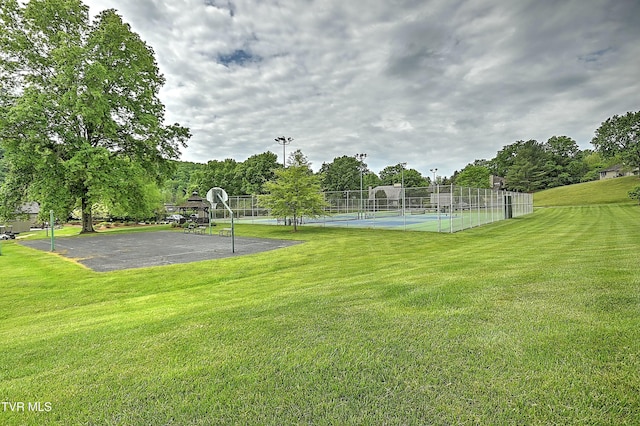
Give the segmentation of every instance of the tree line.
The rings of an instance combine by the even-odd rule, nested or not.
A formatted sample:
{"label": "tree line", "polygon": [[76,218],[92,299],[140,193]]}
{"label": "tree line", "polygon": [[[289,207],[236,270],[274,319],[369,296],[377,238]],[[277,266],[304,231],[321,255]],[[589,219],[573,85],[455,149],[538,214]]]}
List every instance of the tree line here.
{"label": "tree line", "polygon": [[[436,183],[442,185],[453,184],[461,186],[484,188],[491,188],[491,175],[503,178],[502,189],[524,192],[531,192],[598,179],[601,171],[615,165],[620,165],[627,170],[637,169],[640,164],[640,112],[629,113],[624,116],[614,116],[608,119],[597,129],[591,142],[595,149],[580,150],[576,141],[567,136],[554,136],[543,142],[532,140],[521,140],[505,146],[497,152],[495,158],[475,160],[460,171],[455,171],[451,177],[437,176],[435,182],[418,171],[400,164],[386,166],[378,175],[369,169],[365,162],[355,156],[344,155],[322,165],[317,173],[319,185],[323,191],[339,191],[356,190],[383,185],[391,185],[403,182],[406,187],[425,187]],[[213,186],[223,186],[230,195],[265,194],[266,183],[274,179],[276,171],[284,166],[277,161],[277,155],[270,151],[249,157],[244,163],[229,159],[223,161],[213,160],[205,164],[185,163],[177,162],[177,172],[164,187],[164,199],[168,202],[176,202],[186,197],[193,191],[204,191]],[[296,155],[302,155],[299,149]]]}
{"label": "tree line", "polygon": [[489,187],[489,175],[504,177],[504,188],[512,191],[531,192],[598,179],[601,171],[614,166],[621,166],[623,170],[630,171],[637,170],[640,163],[640,112],[630,112],[621,117],[616,115],[608,119],[597,129],[591,142],[595,149],[580,150],[575,140],[567,136],[554,136],[542,143],[535,140],[519,141],[503,147],[492,159],[475,160],[460,171],[455,171],[450,180],[458,186]]}
{"label": "tree line", "polygon": [[[166,181],[162,188],[163,198],[167,203],[182,203],[194,190],[202,194],[214,186],[223,187],[229,195],[259,195],[267,193],[267,183],[274,180],[278,171],[283,168],[275,153],[269,151],[249,157],[243,163],[233,159],[211,160],[205,164],[179,161],[174,162],[175,171],[172,177]],[[335,191],[360,190],[361,174],[363,188],[404,183],[408,187],[430,186],[431,178],[422,176],[420,172],[411,168],[407,168],[401,164],[391,165],[384,168],[379,175],[369,169],[367,164],[353,156],[344,156],[334,158],[332,162],[324,163],[316,174],[321,191]],[[310,173],[314,173],[301,150],[296,150],[288,157],[287,165],[300,164],[300,158],[305,158],[303,165],[309,168]]]}

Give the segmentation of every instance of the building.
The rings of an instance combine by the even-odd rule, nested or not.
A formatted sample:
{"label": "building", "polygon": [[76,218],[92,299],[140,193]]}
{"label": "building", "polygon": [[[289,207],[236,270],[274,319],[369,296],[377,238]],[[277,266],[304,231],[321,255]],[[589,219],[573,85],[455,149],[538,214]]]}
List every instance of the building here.
{"label": "building", "polygon": [[41,225],[38,218],[40,210],[39,204],[35,202],[30,202],[22,205],[16,213],[16,219],[7,221],[5,225],[11,228],[13,233],[21,233],[29,231],[30,229]]}
{"label": "building", "polygon": [[600,180],[620,177],[637,175],[639,169],[632,170],[625,167],[621,165],[616,165],[609,168],[600,171]]}
{"label": "building", "polygon": [[369,200],[373,200],[377,199],[384,198],[388,200],[399,201],[402,197],[402,188],[400,184],[390,185],[378,186],[374,188],[369,187]]}
{"label": "building", "polygon": [[490,175],[490,185],[493,190],[503,190],[505,187],[506,181],[507,180],[503,177],[492,175]]}
{"label": "building", "polygon": [[197,191],[194,191],[184,204],[178,206],[179,212],[185,217],[199,223],[209,223],[209,211],[211,206],[208,201],[200,197]]}

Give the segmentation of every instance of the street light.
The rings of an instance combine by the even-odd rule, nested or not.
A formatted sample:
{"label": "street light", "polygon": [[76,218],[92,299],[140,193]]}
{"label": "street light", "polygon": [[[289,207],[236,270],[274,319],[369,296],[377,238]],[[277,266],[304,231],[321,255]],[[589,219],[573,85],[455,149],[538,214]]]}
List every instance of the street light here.
{"label": "street light", "polygon": [[431,184],[435,185],[436,183],[436,174],[438,170],[437,168],[434,168],[429,170],[433,173],[434,178],[433,176],[433,183]]}
{"label": "street light", "polygon": [[358,216],[359,219],[362,212],[363,208],[362,200],[363,182],[363,177],[364,165],[363,160],[367,157],[367,153],[357,153],[359,154],[355,154],[355,157],[360,163],[359,167],[360,171],[360,211]]}
{"label": "street light", "polygon": [[402,212],[403,218],[405,215],[405,199],[404,178],[404,170],[407,164],[408,163],[404,162],[399,164],[402,166],[401,173],[401,183],[402,203]]}
{"label": "street light", "polygon": [[279,144],[283,146],[283,167],[287,168],[286,167],[286,145],[290,144],[293,140],[293,138],[289,137],[282,136],[282,137],[275,138],[275,141]]}

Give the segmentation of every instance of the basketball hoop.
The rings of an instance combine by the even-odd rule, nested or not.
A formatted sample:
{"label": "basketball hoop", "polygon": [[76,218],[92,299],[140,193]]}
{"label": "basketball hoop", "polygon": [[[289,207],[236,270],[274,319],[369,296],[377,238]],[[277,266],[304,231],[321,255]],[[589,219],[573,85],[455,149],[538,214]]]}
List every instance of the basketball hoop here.
{"label": "basketball hoop", "polygon": [[223,202],[227,202],[228,200],[228,195],[224,189],[217,187],[215,187],[210,189],[207,193],[206,198],[212,205],[218,201],[219,200]]}
{"label": "basketball hoop", "polygon": [[217,201],[221,201],[225,208],[229,211],[231,219],[231,230],[232,250],[235,254],[235,243],[234,220],[234,215],[233,210],[229,207],[227,203],[228,199],[228,195],[224,189],[217,187],[212,187],[207,193],[206,198],[212,206],[212,210],[216,210],[215,209],[217,205]]}

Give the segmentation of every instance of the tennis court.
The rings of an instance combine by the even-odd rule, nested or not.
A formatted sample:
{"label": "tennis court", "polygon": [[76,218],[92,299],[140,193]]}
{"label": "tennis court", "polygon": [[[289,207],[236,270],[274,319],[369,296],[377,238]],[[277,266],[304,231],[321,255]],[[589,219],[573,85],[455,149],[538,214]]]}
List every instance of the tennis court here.
{"label": "tennis court", "polygon": [[314,226],[357,227],[358,228],[376,228],[427,230],[437,231],[439,222],[447,217],[443,215],[425,213],[419,214],[412,214],[408,212],[394,211],[383,211],[374,213],[369,212],[365,213],[338,214],[329,216],[323,216],[316,218],[303,219],[302,224]]}
{"label": "tennis court", "polygon": [[[451,215],[444,213],[415,213],[407,212],[403,215],[401,211],[383,211],[375,213],[365,212],[360,213],[356,212],[335,214],[316,217],[304,217],[297,222],[302,226],[339,227],[370,228],[440,232],[447,232],[451,229],[455,230],[474,219],[469,214],[455,213]],[[283,225],[290,223],[281,219],[269,218],[245,218],[236,220],[246,223],[272,225]]]}
{"label": "tennis court", "polygon": [[[374,212],[359,212],[337,213],[315,217],[304,217],[298,220],[298,226],[369,228],[410,231],[443,232],[447,233],[460,231],[504,219],[504,210],[495,208],[485,208],[483,209],[459,209],[452,212],[436,211],[428,209],[401,210],[389,210]],[[243,217],[235,219],[239,223],[244,223],[270,225],[290,225],[292,221],[279,218],[264,217]]]}
{"label": "tennis court", "polygon": [[[395,230],[441,232],[450,233],[533,213],[533,194],[488,189],[461,187],[450,185],[438,185],[423,188],[404,188],[400,186],[384,186],[358,191],[336,191],[324,193],[325,207],[325,214],[315,218],[303,217],[297,225],[306,226],[349,227],[389,229]],[[261,207],[257,196],[229,196],[229,204],[235,215],[235,219],[243,223],[285,225],[291,224],[291,217],[275,219],[268,210]],[[226,212],[222,211],[215,215],[216,221],[224,222],[229,220]]]}

